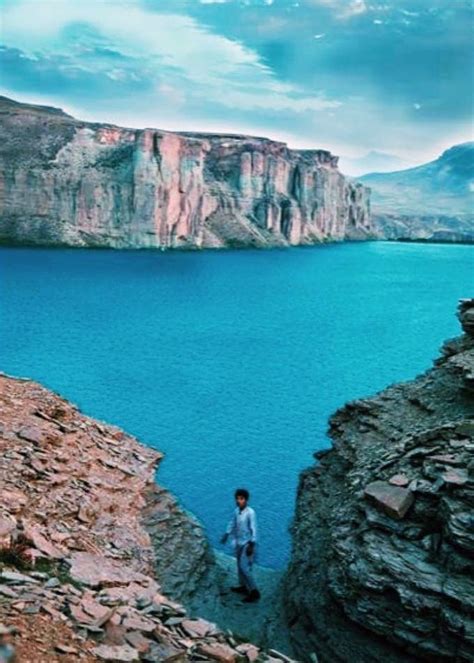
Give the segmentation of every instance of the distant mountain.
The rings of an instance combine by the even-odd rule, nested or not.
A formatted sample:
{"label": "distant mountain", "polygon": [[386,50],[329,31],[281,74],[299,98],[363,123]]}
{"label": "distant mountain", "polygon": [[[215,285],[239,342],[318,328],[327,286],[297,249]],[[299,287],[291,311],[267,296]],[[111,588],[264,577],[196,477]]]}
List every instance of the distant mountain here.
{"label": "distant mountain", "polygon": [[371,188],[372,209],[380,234],[395,239],[399,238],[454,241],[474,241],[474,142],[467,142],[450,148],[434,161],[414,168],[390,173],[370,173],[358,179]]}
{"label": "distant mountain", "polygon": [[362,157],[354,158],[341,156],[339,160],[339,166],[342,172],[348,175],[354,176],[358,176],[373,172],[386,172],[408,168],[412,166],[413,164],[394,155],[372,150]]}

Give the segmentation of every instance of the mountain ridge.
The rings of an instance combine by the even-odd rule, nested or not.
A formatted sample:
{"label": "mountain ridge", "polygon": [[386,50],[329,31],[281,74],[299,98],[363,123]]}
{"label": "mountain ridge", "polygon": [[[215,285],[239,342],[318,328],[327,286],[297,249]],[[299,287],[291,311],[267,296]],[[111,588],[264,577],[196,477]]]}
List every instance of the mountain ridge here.
{"label": "mountain ridge", "polygon": [[474,241],[474,142],[465,142],[447,149],[435,160],[409,169],[387,173],[371,173],[358,178],[370,188],[374,223],[380,236],[389,239],[403,239],[433,241]]}

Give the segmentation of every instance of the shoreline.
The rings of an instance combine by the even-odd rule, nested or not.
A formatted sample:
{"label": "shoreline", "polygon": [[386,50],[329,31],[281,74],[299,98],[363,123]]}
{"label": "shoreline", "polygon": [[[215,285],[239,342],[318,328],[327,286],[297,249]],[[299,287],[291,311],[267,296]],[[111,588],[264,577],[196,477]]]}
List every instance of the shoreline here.
{"label": "shoreline", "polygon": [[240,253],[253,252],[263,253],[270,252],[280,253],[295,250],[305,250],[320,249],[344,245],[377,244],[381,243],[396,244],[412,244],[454,246],[474,246],[474,239],[461,241],[437,240],[418,238],[374,238],[367,239],[328,240],[315,243],[284,246],[280,245],[258,246],[186,247],[127,247],[93,246],[82,246],[62,244],[42,244],[22,242],[4,242],[0,240],[0,249],[7,249],[11,250],[20,249],[51,250],[58,251],[70,250],[76,252],[96,252],[158,254],[163,253],[170,254],[231,253],[236,252]]}

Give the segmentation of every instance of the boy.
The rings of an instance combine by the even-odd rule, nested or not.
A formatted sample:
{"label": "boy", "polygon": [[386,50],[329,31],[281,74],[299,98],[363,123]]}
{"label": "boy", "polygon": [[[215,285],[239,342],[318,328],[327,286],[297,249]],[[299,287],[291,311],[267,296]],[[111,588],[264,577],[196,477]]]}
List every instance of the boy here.
{"label": "boy", "polygon": [[242,488],[235,491],[236,509],[224,535],[221,540],[221,543],[225,544],[231,535],[235,542],[237,566],[239,582],[239,586],[230,588],[233,591],[245,595],[243,601],[249,603],[260,600],[260,593],[257,588],[255,581],[252,574],[252,565],[254,560],[257,537],[256,515],[254,510],[248,506],[248,501],[250,496],[248,490]]}

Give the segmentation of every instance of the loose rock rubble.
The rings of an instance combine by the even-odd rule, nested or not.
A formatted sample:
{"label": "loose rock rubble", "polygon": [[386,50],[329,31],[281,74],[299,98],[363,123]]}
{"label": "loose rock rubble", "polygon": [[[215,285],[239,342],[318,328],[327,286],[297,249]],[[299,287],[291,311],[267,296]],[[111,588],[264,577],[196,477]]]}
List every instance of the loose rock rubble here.
{"label": "loose rock rubble", "polygon": [[462,300],[458,313],[465,335],[447,342],[434,368],[412,382],[391,387],[372,398],[351,402],[331,417],[330,432],[335,448],[315,455],[320,462],[302,474],[298,493],[292,560],[287,579],[288,613],[297,652],[317,652],[321,661],[407,663],[411,661],[454,662],[474,661],[474,400],[473,396],[474,354],[474,300]]}
{"label": "loose rock rubble", "polygon": [[[181,510],[174,499],[154,483],[154,473],[161,454],[146,448],[118,429],[83,416],[73,405],[33,382],[0,375],[0,634],[5,661],[10,647],[16,652],[16,663],[63,661],[219,661],[223,662],[288,660],[265,652],[204,620],[187,615],[184,607],[167,596],[158,582],[166,562],[172,567],[172,586],[185,594],[185,585],[193,586],[210,553],[197,522]],[[187,549],[193,553],[192,563],[182,562]],[[174,553],[181,561],[173,561],[171,541],[178,542]]]}

